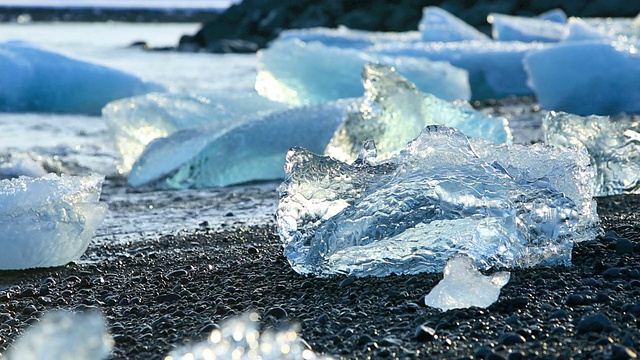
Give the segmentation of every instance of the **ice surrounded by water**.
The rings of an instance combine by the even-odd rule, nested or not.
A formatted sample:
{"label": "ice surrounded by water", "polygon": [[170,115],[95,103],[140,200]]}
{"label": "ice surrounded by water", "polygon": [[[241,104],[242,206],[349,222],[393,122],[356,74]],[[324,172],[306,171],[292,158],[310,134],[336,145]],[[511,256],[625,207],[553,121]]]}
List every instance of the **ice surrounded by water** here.
{"label": "ice surrounded by water", "polygon": [[93,360],[106,359],[109,355],[114,342],[108,333],[102,316],[97,312],[75,313],[59,310],[47,313],[38,322],[33,325],[13,344],[5,355],[7,360],[63,360],[71,359],[80,360]]}
{"label": "ice surrounded by water", "polygon": [[525,17],[491,13],[487,19],[492,25],[492,37],[496,40],[502,41],[543,42],[557,42],[563,39],[566,35],[567,27],[566,23],[562,23],[538,17]]}
{"label": "ice surrounded by water", "polygon": [[98,201],[104,176],[92,175],[81,177],[49,174],[38,178],[21,177],[9,180],[0,180],[0,228],[4,229],[0,235],[0,242],[2,249],[0,253],[0,269],[5,270],[60,266],[79,259],[86,249],[96,229],[103,221],[107,212],[107,205]]}
{"label": "ice surrounded by water", "polygon": [[428,42],[448,42],[468,40],[479,40],[490,41],[489,37],[447,11],[438,7],[431,6],[423,8],[423,15],[419,24],[419,31],[421,32],[423,41]]}
{"label": "ice surrounded by water", "polygon": [[102,109],[102,115],[106,122],[114,139],[116,150],[119,155],[117,162],[118,172],[124,175],[128,174],[135,162],[149,143],[155,139],[165,137],[180,130],[191,129],[222,122],[244,115],[267,110],[288,108],[286,105],[266,99],[256,93],[243,91],[221,91],[204,94],[174,93],[154,93],[115,101],[108,104]]}
{"label": "ice surrounded by water", "polygon": [[295,40],[275,41],[269,47],[258,52],[258,74],[256,80],[256,90],[262,95],[273,100],[297,105],[321,103],[344,98],[357,97],[362,94],[362,85],[360,81],[360,74],[364,65],[370,62],[376,62],[395,67],[397,71],[415,83],[419,89],[446,100],[468,100],[471,95],[467,71],[453,66],[446,62],[431,61],[427,59],[398,56],[392,57],[370,54],[360,50],[327,46],[316,42],[303,42]]}
{"label": "ice surrounded by water", "polygon": [[352,105],[345,120],[336,131],[324,153],[341,161],[350,162],[357,158],[363,143],[368,140],[372,140],[376,143],[378,160],[383,160],[404,149],[407,143],[413,139],[428,125],[443,125],[457,128],[469,136],[486,138],[496,143],[510,143],[512,139],[507,120],[503,118],[494,118],[475,111],[467,103],[460,106],[419,91],[415,85],[402,76],[393,68],[378,64],[366,64],[362,73],[362,80],[365,90],[364,97]]}
{"label": "ice surrounded by water", "polygon": [[280,41],[299,40],[306,43],[315,42],[333,47],[355,49],[363,49],[377,44],[386,43],[409,42],[417,42],[422,40],[422,36],[418,31],[398,32],[379,32],[350,29],[342,25],[337,28],[316,28],[294,29],[285,30],[280,33],[276,41]]}
{"label": "ice surrounded by water", "polygon": [[153,185],[164,188],[188,188],[219,187],[252,181],[280,179],[284,178],[283,163],[287,151],[293,146],[304,146],[321,153],[343,118],[343,113],[353,100],[341,100],[330,103],[289,109],[260,112],[216,123],[205,127],[178,131],[165,138],[158,138],[148,145],[128,175],[128,183],[133,186]]}
{"label": "ice surrounded by water", "polygon": [[[593,173],[586,153],[566,148],[495,145],[483,139],[470,139],[457,130],[439,126],[429,126],[398,155],[385,162],[374,165],[375,149],[368,145],[359,159],[351,165],[298,148],[288,152],[286,166],[287,178],[280,188],[281,196],[277,212],[279,232],[283,242],[286,257],[297,272],[324,275],[339,273],[361,276],[383,276],[393,273],[437,272],[442,270],[447,259],[457,254],[465,254],[471,257],[480,268],[527,266],[539,264],[569,264],[573,242],[591,239],[598,230],[598,218],[588,185]],[[481,155],[473,149],[486,147]]]}
{"label": "ice surrounded by water", "polygon": [[63,55],[42,49],[25,42],[12,41],[0,43],[0,111],[19,112],[41,112],[99,114],[101,110],[108,102],[121,98],[162,90],[160,85],[144,82],[136,76],[115,69],[70,58]]}
{"label": "ice surrounded by water", "polygon": [[473,306],[486,308],[495,302],[499,297],[501,288],[508,283],[510,276],[510,272],[499,272],[486,276],[479,272],[472,259],[466,256],[455,256],[447,262],[443,272],[445,277],[426,296],[424,301],[427,306],[438,308],[445,311],[448,310],[462,308],[468,308]]}
{"label": "ice surrounded by water", "polygon": [[640,123],[635,120],[618,119],[614,122],[607,116],[598,116],[594,115],[585,117],[561,112],[551,112],[542,120],[546,143],[561,146],[571,146],[586,150],[589,154],[592,164],[596,171],[596,176],[593,180],[594,196],[603,196],[627,193],[640,193]]}

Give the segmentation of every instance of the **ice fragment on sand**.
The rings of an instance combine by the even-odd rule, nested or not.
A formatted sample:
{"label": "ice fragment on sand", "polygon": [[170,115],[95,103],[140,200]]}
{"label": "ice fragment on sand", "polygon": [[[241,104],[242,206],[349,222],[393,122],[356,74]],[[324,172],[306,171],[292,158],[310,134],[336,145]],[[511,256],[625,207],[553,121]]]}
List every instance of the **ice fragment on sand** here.
{"label": "ice fragment on sand", "polygon": [[419,91],[416,86],[396,72],[393,68],[377,64],[366,64],[361,78],[365,88],[365,96],[350,108],[345,121],[337,130],[326,149],[326,154],[342,161],[351,162],[357,158],[363,141],[374,140],[377,148],[378,160],[383,160],[402,150],[410,140],[414,139],[425,126],[438,124],[457,128],[469,136],[486,138],[496,143],[511,143],[511,135],[506,119],[490,117],[474,110],[466,104],[460,106]]}
{"label": "ice fragment on sand", "polygon": [[0,111],[21,112],[45,112],[99,114],[103,106],[116,99],[162,90],[161,86],[144,82],[135,76],[115,69],[74,59],[21,42],[0,42]]}
{"label": "ice fragment on sand", "polygon": [[174,133],[167,137],[157,139],[149,144],[133,167],[128,177],[129,184],[133,186],[153,185],[171,188],[217,187],[251,181],[280,179],[284,177],[282,166],[286,153],[292,146],[300,145],[322,152],[335,130],[342,121],[344,112],[351,100],[342,100],[327,104],[257,113],[214,124],[203,128],[184,130]]}
{"label": "ice fragment on sand", "polygon": [[82,177],[49,174],[38,178],[23,177],[0,181],[0,226],[3,230],[0,234],[0,269],[19,269],[60,266],[79,259],[86,249],[96,229],[106,216],[107,208],[106,204],[98,202],[102,186],[103,176],[93,175]]}
{"label": "ice fragment on sand", "polygon": [[157,138],[165,137],[179,130],[192,129],[232,119],[236,117],[261,111],[286,108],[286,105],[271,101],[253,92],[226,91],[206,94],[170,93],[154,93],[141,96],[123,99],[109,103],[102,109],[102,114],[113,136],[118,154],[117,166],[120,173],[126,175],[145,148],[151,141]]}
{"label": "ice fragment on sand", "polygon": [[188,360],[229,359],[261,360],[296,359],[302,360],[321,359],[331,359],[327,357],[319,357],[311,350],[309,346],[297,333],[296,327],[291,327],[285,330],[261,332],[259,330],[258,313],[248,313],[241,316],[229,319],[222,323],[220,329],[213,330],[206,341],[178,349],[170,353],[164,360]]}
{"label": "ice fragment on sand", "polygon": [[[598,217],[583,206],[595,206],[588,191],[584,191],[583,184],[561,184],[572,179],[568,176],[540,173],[536,167],[559,156],[553,148],[540,146],[535,149],[541,158],[536,162],[500,161],[496,152],[507,152],[502,157],[508,159],[527,151],[525,147],[498,145],[480,139],[480,146],[492,147],[484,158],[477,153],[467,137],[458,130],[437,126],[429,126],[399,154],[382,163],[371,165],[374,151],[370,144],[361,158],[351,165],[301,149],[294,149],[288,153],[286,166],[287,178],[280,189],[281,197],[277,213],[279,232],[283,241],[285,254],[294,269],[299,272],[323,275],[341,273],[359,276],[441,271],[447,259],[456,254],[467,254],[480,268],[526,266],[541,264],[569,264],[573,242],[592,237],[598,229]],[[563,148],[566,163],[576,162],[567,169],[549,166],[543,169],[557,171],[574,171],[578,180],[588,182],[593,173],[583,152]],[[583,214],[591,214],[591,219],[582,220]]]}
{"label": "ice fragment on sand", "polygon": [[496,302],[499,296],[501,288],[508,283],[510,276],[510,272],[499,272],[486,276],[479,272],[472,259],[466,256],[454,256],[447,263],[444,269],[444,277],[430,292],[425,298],[425,304],[428,306],[438,308],[445,311],[451,309],[468,308],[473,306],[485,308]]}
{"label": "ice fragment on sand", "polygon": [[113,341],[108,333],[102,316],[98,312],[74,313],[59,310],[44,314],[41,320],[31,327],[13,344],[5,355],[8,360],[60,360],[64,359],[87,360],[96,360],[108,358],[113,345]]}
{"label": "ice fragment on sand", "polygon": [[546,142],[553,145],[577,147],[586,150],[589,154],[591,162],[596,171],[596,176],[593,180],[593,196],[603,196],[627,193],[640,193],[640,122],[622,118],[615,121],[606,116],[589,116],[585,117],[561,112],[551,112],[543,119],[543,126]]}
{"label": "ice fragment on sand", "polygon": [[322,103],[343,98],[357,97],[362,94],[362,86],[360,76],[363,66],[369,62],[378,62],[395,67],[397,71],[412,81],[423,91],[447,100],[461,99],[467,100],[471,97],[467,72],[452,66],[445,62],[434,62],[424,59],[405,57],[390,57],[379,55],[373,55],[353,49],[331,47],[318,43],[306,43],[293,40],[291,41],[276,41],[267,48],[258,52],[259,63],[255,89],[262,95],[273,100],[296,105]]}
{"label": "ice fragment on sand", "polygon": [[420,42],[422,38],[420,33],[416,31],[402,32],[376,32],[350,29],[344,26],[340,26],[337,28],[318,28],[292,29],[286,30],[280,33],[276,41],[281,41],[298,40],[307,43],[316,42],[333,47],[355,49],[363,49],[377,44],[386,43],[411,42]]}
{"label": "ice fragment on sand", "polygon": [[492,25],[492,35],[495,40],[503,41],[542,42],[557,42],[561,40],[565,37],[567,29],[566,24],[556,22],[539,18],[525,17],[491,13],[487,19]]}
{"label": "ice fragment on sand", "polygon": [[489,37],[476,29],[472,26],[448,12],[438,7],[431,6],[423,8],[423,15],[419,25],[419,30],[422,35],[423,41],[428,42],[449,42],[467,40],[481,40],[490,41]]}

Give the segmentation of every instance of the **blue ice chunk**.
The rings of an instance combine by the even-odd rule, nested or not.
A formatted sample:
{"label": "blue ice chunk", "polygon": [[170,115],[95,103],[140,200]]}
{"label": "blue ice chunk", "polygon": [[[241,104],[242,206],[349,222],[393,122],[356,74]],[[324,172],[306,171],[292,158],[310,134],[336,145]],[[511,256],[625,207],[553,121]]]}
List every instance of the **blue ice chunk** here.
{"label": "blue ice chunk", "polygon": [[359,75],[367,62],[378,62],[395,67],[397,71],[415,83],[420,90],[447,100],[463,99],[468,100],[471,94],[467,72],[453,66],[446,62],[437,62],[426,59],[397,56],[395,57],[369,54],[360,50],[331,47],[318,43],[307,43],[295,40],[291,41],[276,41],[268,48],[258,52],[258,73],[256,81],[256,90],[262,95],[273,100],[296,105],[317,104],[342,98],[359,97],[362,93],[362,86]]}
{"label": "blue ice chunk", "polygon": [[311,148],[319,152],[323,151],[332,135],[342,120],[344,112],[352,100],[340,100],[332,103],[290,109],[261,112],[217,123],[201,128],[178,131],[165,138],[156,139],[147,146],[129,174],[128,183],[135,187],[146,185],[168,188],[187,188],[218,187],[252,181],[280,179],[284,177],[282,165],[287,151],[293,146],[299,145]]}
{"label": "blue ice chunk", "polygon": [[0,43],[0,111],[17,112],[43,112],[66,113],[100,114],[101,109],[109,102],[121,98],[128,97],[155,91],[164,91],[160,84],[146,83],[137,77],[115,69],[70,58],[63,55],[42,49],[28,43],[12,42]]}
{"label": "blue ice chunk", "polygon": [[440,99],[433,95],[420,92],[415,85],[402,76],[393,68],[383,65],[370,63],[366,65],[362,73],[362,80],[365,90],[364,97],[351,106],[344,122],[337,130],[324,153],[341,161],[350,162],[357,158],[364,141],[372,140],[376,143],[378,160],[385,160],[405,148],[406,144],[413,139],[428,125],[443,125],[457,128],[469,136],[486,138],[496,143],[510,143],[512,139],[506,118],[488,116],[474,110],[466,103],[456,104]]}
{"label": "blue ice chunk", "polygon": [[[362,157],[351,165],[298,148],[292,149],[287,155],[286,169],[287,177],[280,189],[281,196],[277,213],[278,225],[286,256],[296,272],[323,275],[340,273],[358,276],[383,276],[394,273],[440,272],[449,258],[458,254],[467,254],[479,268],[529,266],[540,264],[569,264],[573,242],[591,238],[599,231],[595,203],[586,187],[593,174],[586,153],[567,148],[556,148],[544,146],[496,145],[481,139],[470,139],[457,130],[439,126],[429,126],[398,155],[381,164],[372,160],[373,149],[369,145]],[[481,156],[476,149],[481,147],[487,147]]]}
{"label": "blue ice chunk", "polygon": [[317,28],[295,29],[286,30],[280,33],[276,41],[281,41],[298,40],[307,43],[318,42],[327,46],[354,49],[363,49],[378,44],[387,43],[410,42],[418,42],[422,40],[422,36],[419,31],[399,32],[378,32],[350,29],[344,26],[340,26],[337,28]]}
{"label": "blue ice chunk", "polygon": [[640,57],[634,44],[604,41],[587,41],[585,42],[565,42],[542,49],[530,51],[523,59],[525,67],[530,79],[529,84],[534,90],[541,105],[549,110],[564,111],[580,115],[614,115],[622,112],[633,113],[640,112],[640,88],[637,84],[637,80],[640,76]]}
{"label": "blue ice chunk", "polygon": [[487,41],[491,39],[487,36],[473,27],[445,10],[438,7],[429,6],[424,8],[422,17],[419,23],[419,31],[421,32],[423,41],[428,42],[450,42],[468,40],[482,40]]}
{"label": "blue ice chunk", "polygon": [[488,22],[492,24],[492,37],[496,40],[503,41],[542,42],[558,42],[564,38],[567,30],[567,24],[539,18],[514,16],[502,14],[491,13],[488,17]]}
{"label": "blue ice chunk", "polygon": [[565,12],[561,9],[560,8],[556,8],[556,9],[549,10],[538,15],[538,18],[542,20],[546,20],[562,24],[567,23],[567,16]]}

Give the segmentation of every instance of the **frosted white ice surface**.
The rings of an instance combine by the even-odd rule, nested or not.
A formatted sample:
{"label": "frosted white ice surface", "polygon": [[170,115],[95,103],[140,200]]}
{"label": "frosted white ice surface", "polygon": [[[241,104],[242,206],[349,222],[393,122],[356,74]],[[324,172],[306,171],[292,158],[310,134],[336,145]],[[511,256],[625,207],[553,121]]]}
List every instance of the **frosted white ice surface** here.
{"label": "frosted white ice surface", "polygon": [[317,28],[295,29],[285,30],[281,32],[275,41],[279,42],[281,41],[298,40],[307,43],[317,42],[327,46],[342,48],[357,49],[363,49],[378,44],[387,43],[410,42],[417,42],[423,40],[419,31],[399,32],[375,32],[350,29],[344,26],[340,26],[337,28]]}
{"label": "frosted white ice surface", "polygon": [[6,360],[98,360],[107,358],[113,346],[113,341],[107,331],[103,318],[98,312],[74,313],[59,310],[47,313],[36,323],[26,330],[26,332],[13,343],[5,355]]}
{"label": "frosted white ice surface", "polygon": [[422,36],[422,40],[426,42],[450,42],[468,40],[477,40],[490,41],[489,37],[447,11],[438,7],[430,6],[423,8],[423,14],[418,26]]}
{"label": "frosted white ice surface", "polygon": [[453,256],[447,263],[444,269],[444,277],[426,296],[424,301],[427,306],[438,308],[444,311],[454,309],[473,307],[472,306],[485,308],[496,302],[499,296],[501,288],[508,283],[510,276],[510,272],[499,272],[486,276],[479,272],[472,259],[466,256]]}
{"label": "frosted white ice surface", "polygon": [[491,13],[487,19],[492,25],[492,37],[496,40],[503,41],[540,42],[557,42],[561,40],[565,37],[567,29],[567,24],[534,17],[525,17]]}
{"label": "frosted white ice surface", "polygon": [[79,259],[86,249],[96,229],[106,217],[107,205],[98,201],[104,176],[92,175],[81,177],[49,174],[38,178],[21,177],[9,180],[0,180],[0,226],[3,230],[0,234],[0,270],[61,266]]}
{"label": "frosted white ice surface", "polygon": [[510,143],[512,139],[507,120],[503,118],[494,118],[473,110],[468,104],[456,104],[440,99],[433,95],[420,92],[415,85],[402,76],[392,67],[371,63],[365,65],[361,78],[365,89],[364,97],[350,107],[345,120],[336,131],[325,151],[327,155],[345,162],[352,162],[358,157],[363,141],[372,140],[376,143],[378,161],[386,159],[398,153],[428,125],[443,125],[457,128],[469,136],[486,138],[496,143]]}
{"label": "frosted white ice surface", "polygon": [[551,112],[543,119],[543,126],[546,142],[554,145],[576,147],[587,151],[592,165],[596,171],[596,176],[593,180],[593,196],[599,196],[615,195],[626,193],[640,193],[640,125],[638,121],[621,118],[613,121],[607,116],[581,116],[560,112]]}
{"label": "frosted white ice surface", "polygon": [[8,154],[0,157],[0,179],[13,178],[21,176],[34,177],[38,177],[46,175],[48,173],[44,168],[42,162],[37,159],[38,156],[32,153],[24,152],[20,153]]}
{"label": "frosted white ice surface", "polygon": [[[296,272],[323,275],[340,273],[358,276],[385,276],[391,273],[437,272],[442,270],[447,259],[457,254],[465,254],[471,257],[480,268],[570,264],[572,242],[592,238],[598,230],[598,219],[590,192],[584,188],[593,175],[586,153],[574,150],[539,146],[533,149],[537,154],[526,154],[534,161],[504,161],[527,153],[527,147],[498,145],[482,140],[471,141],[488,148],[483,156],[476,151],[466,136],[457,130],[438,126],[429,126],[398,155],[385,162],[372,165],[373,148],[368,146],[363,156],[351,165],[298,148],[288,152],[286,166],[287,178],[280,188],[281,197],[277,213],[279,231],[288,260]],[[544,170],[572,172],[572,177],[561,174],[545,174]],[[563,156],[563,162],[556,167],[547,164]]]}
{"label": "frosted white ice surface", "polygon": [[160,85],[144,82],[136,76],[100,65],[88,63],[46,50],[24,42],[0,42],[0,111],[19,112],[42,112],[99,114],[103,106],[116,99],[162,90]]}
{"label": "frosted white ice surface", "polygon": [[330,357],[318,356],[313,352],[309,346],[297,333],[297,327],[293,326],[285,329],[262,332],[259,331],[260,326],[257,313],[246,313],[246,314],[228,319],[220,325],[220,329],[214,329],[205,341],[188,346],[183,347],[171,352],[164,360],[198,360],[221,359],[264,360],[301,360],[330,359]]}
{"label": "frosted white ice surface", "polygon": [[284,177],[283,162],[287,151],[293,146],[305,146],[321,153],[342,120],[344,112],[352,100],[340,100],[332,103],[281,110],[274,110],[256,113],[221,122],[202,128],[184,130],[176,132],[165,138],[159,138],[149,144],[133,167],[128,177],[129,184],[134,187],[149,185],[166,188],[187,188],[218,187],[252,181],[280,179]]}
{"label": "frosted white ice surface", "polygon": [[266,99],[254,92],[238,91],[222,91],[205,94],[173,93],[154,93],[115,101],[108,104],[102,109],[102,114],[114,139],[118,158],[116,163],[120,174],[126,175],[147,145],[155,139],[167,136],[180,130],[192,129],[233,119],[240,116],[266,110],[279,109],[286,109],[286,105]]}
{"label": "frosted white ice surface", "polygon": [[365,64],[372,62],[376,62],[395,67],[398,72],[415,83],[420,90],[447,100],[468,100],[471,95],[467,71],[453,66],[446,62],[431,61],[427,59],[398,56],[393,57],[371,54],[355,49],[332,47],[313,42],[307,43],[296,40],[275,41],[269,47],[258,52],[258,73],[256,81],[256,90],[262,95],[273,100],[296,105],[316,104],[344,98],[357,97],[362,94],[362,85],[360,75]]}

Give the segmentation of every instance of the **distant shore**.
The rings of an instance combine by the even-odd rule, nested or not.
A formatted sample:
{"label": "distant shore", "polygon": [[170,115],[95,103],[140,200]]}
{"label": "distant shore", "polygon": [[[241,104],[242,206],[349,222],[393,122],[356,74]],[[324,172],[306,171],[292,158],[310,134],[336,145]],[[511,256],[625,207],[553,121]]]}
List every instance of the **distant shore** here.
{"label": "distant shore", "polygon": [[44,7],[0,6],[0,22],[15,22],[19,23],[30,22],[54,22],[58,21],[69,22],[102,22],[107,21],[130,22],[155,22],[159,23],[178,22],[204,23],[215,20],[223,10],[214,8],[210,9],[202,8],[173,8],[169,9],[161,8],[148,8],[144,9],[89,7]]}

